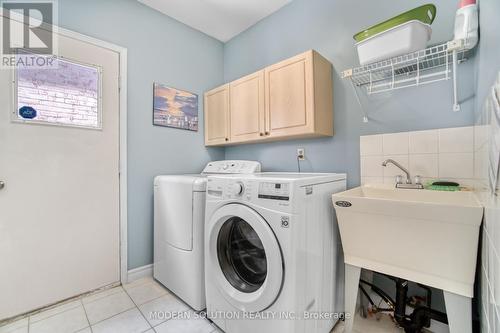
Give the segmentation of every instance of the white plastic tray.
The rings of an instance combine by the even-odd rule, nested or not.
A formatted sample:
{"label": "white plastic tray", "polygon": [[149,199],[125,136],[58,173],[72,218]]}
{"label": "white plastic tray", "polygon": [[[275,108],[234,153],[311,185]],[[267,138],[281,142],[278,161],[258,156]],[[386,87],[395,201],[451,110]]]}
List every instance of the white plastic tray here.
{"label": "white plastic tray", "polygon": [[412,20],[400,25],[380,33],[362,41],[356,44],[359,58],[360,64],[364,65],[401,55],[414,52],[420,50],[425,49],[432,33],[430,25],[421,22],[417,20]]}

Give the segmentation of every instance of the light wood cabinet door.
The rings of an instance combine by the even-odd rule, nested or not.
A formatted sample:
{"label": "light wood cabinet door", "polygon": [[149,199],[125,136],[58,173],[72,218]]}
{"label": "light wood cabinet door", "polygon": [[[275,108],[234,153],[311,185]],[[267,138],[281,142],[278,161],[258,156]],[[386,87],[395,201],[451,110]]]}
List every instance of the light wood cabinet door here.
{"label": "light wood cabinet door", "polygon": [[229,142],[230,131],[229,130],[229,84],[225,85],[212,90],[205,93],[204,100],[205,144],[208,145],[220,145]]}
{"label": "light wood cabinet door", "polygon": [[221,146],[235,144],[284,140],[294,138],[307,138],[333,136],[333,85],[332,64],[313,49],[304,53],[270,66],[262,70],[205,93],[205,145],[210,146]]}
{"label": "light wood cabinet door", "polygon": [[230,83],[230,143],[242,142],[252,140],[256,140],[264,136],[265,129],[264,121],[265,107],[264,70],[244,77]]}
{"label": "light wood cabinet door", "polygon": [[273,65],[265,69],[266,111],[266,136],[271,137],[284,137],[305,134],[314,132],[314,95],[313,72],[313,52],[307,52],[305,53]]}

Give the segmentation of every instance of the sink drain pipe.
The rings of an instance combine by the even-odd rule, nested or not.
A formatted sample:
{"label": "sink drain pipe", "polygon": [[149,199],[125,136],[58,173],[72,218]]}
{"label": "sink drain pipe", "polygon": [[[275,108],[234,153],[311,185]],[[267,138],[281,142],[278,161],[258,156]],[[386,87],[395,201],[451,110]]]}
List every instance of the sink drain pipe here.
{"label": "sink drain pipe", "polygon": [[[406,315],[406,308],[408,296],[408,281],[403,279],[396,278],[392,278],[396,283],[396,297],[394,317],[397,322],[405,331],[405,333],[420,333],[424,327],[429,327],[431,319],[447,324],[448,324],[447,314],[441,312],[430,308],[430,297],[427,301],[427,306],[417,306],[411,314],[410,316]],[[428,296],[429,298],[430,289],[420,285],[420,286],[427,290]]]}

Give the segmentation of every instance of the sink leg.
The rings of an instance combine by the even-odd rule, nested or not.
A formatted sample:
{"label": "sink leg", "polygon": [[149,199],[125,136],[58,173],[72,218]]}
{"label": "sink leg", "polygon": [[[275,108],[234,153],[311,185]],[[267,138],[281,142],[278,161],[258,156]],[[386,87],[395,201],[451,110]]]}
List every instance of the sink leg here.
{"label": "sink leg", "polygon": [[356,310],[357,296],[358,298],[359,283],[361,271],[361,268],[347,264],[345,264],[345,313],[346,315],[345,320],[345,324],[344,333],[351,333],[352,331]]}
{"label": "sink leg", "polygon": [[449,325],[450,333],[472,333],[472,309],[471,298],[444,291],[445,304]]}

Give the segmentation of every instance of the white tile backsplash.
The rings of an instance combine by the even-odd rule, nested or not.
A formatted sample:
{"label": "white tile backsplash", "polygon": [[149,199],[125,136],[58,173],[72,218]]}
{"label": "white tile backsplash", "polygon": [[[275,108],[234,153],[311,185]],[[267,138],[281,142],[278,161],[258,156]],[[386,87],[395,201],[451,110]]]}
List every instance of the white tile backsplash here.
{"label": "white tile backsplash", "polygon": [[383,153],[383,135],[369,135],[367,136],[361,136],[360,139],[360,152],[361,156],[365,156],[382,155]]}
{"label": "white tile backsplash", "polygon": [[361,185],[370,184],[374,184],[372,183],[379,184],[384,183],[384,178],[382,177],[372,177],[364,176],[366,177],[361,177]]}
{"label": "white tile backsplash", "polygon": [[412,175],[418,175],[433,178],[438,178],[439,172],[439,154],[411,154],[409,157],[409,170]]}
{"label": "white tile backsplash", "polygon": [[478,174],[475,170],[474,153],[475,141],[484,141],[484,135],[474,133],[474,127],[464,127],[440,129],[362,136],[360,137],[361,179],[362,184],[371,183],[393,183],[395,176],[404,173],[392,165],[385,167],[381,166],[382,161],[388,158],[394,159],[410,171],[411,176],[420,175],[426,182],[438,179],[455,181],[466,186],[473,186]]}
{"label": "white tile backsplash", "polygon": [[383,168],[381,164],[383,160],[383,156],[364,156],[362,157],[361,158],[361,173],[363,177],[383,177]]}
{"label": "white tile backsplash", "polygon": [[481,149],[486,148],[488,141],[490,133],[490,126],[484,125],[480,125],[482,126],[475,126],[474,129],[474,150],[476,151]]}
{"label": "white tile backsplash", "polygon": [[419,131],[409,132],[409,153],[412,154],[439,153],[439,139],[438,130],[427,130],[425,131]]}
{"label": "white tile backsplash", "polygon": [[400,155],[409,153],[409,132],[404,132],[402,133],[392,133],[383,135],[383,154],[388,155]]}
{"label": "white tile backsplash", "polygon": [[478,118],[478,122],[474,129],[474,176],[476,183],[476,191],[485,207],[482,231],[481,261],[480,298],[480,304],[481,332],[488,333],[496,333],[500,332],[500,201],[498,196],[492,193],[488,178],[489,169],[491,165],[490,154],[494,149],[495,140],[499,135],[500,131],[494,121],[490,123],[495,117],[492,118],[491,110],[488,99],[481,110]]}
{"label": "white tile backsplash", "polygon": [[469,179],[474,177],[474,153],[443,153],[439,155],[439,178],[467,178]]}
{"label": "white tile backsplash", "polygon": [[441,129],[439,131],[439,153],[460,153],[467,152],[472,153],[474,150],[474,129],[471,125],[470,127],[464,127]]}
{"label": "white tile backsplash", "polygon": [[489,105],[490,99],[487,99],[480,111],[474,130],[474,173],[475,189],[485,208],[482,230],[481,261],[480,270],[481,274],[480,283],[480,314],[481,332],[488,333],[496,333],[500,332],[500,216],[500,201],[497,196],[491,193],[491,188],[489,183],[488,176],[490,165],[490,154],[495,137],[499,135],[500,131],[494,122],[490,123],[492,114],[491,105]]}

